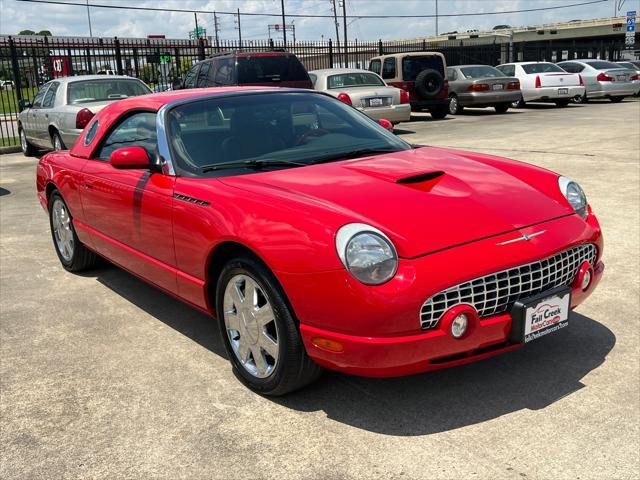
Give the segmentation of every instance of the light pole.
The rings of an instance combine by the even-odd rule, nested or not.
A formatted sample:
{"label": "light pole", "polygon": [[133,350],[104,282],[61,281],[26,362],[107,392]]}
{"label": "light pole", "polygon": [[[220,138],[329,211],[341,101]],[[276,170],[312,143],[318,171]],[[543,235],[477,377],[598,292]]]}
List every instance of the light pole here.
{"label": "light pole", "polygon": [[92,27],[91,23],[90,14],[89,0],[86,0],[87,11],[88,23],[90,35],[91,38],[92,36]]}

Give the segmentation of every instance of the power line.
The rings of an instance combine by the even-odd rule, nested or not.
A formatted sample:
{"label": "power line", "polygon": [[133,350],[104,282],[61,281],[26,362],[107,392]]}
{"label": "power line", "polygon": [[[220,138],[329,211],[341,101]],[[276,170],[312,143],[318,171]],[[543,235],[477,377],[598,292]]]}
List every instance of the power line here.
{"label": "power line", "polygon": [[[70,2],[55,0],[15,0],[21,2],[77,6],[97,8],[118,9],[167,12],[212,14],[214,10],[202,10],[170,8],[129,6],[102,4],[94,4]],[[509,14],[556,10],[607,2],[608,0],[592,0],[588,1],[564,5],[524,9],[489,12],[475,12],[448,14],[438,14],[437,18],[450,17],[491,16]],[[350,15],[346,18],[361,19],[381,19],[404,18],[435,18],[436,14],[425,14],[421,15]],[[287,17],[304,18],[334,18],[333,14],[329,15],[319,14],[291,14],[287,13]],[[273,17],[281,17],[282,12],[269,13],[247,12],[242,12],[242,16]],[[215,11],[220,15],[237,15],[237,12],[233,12]]]}

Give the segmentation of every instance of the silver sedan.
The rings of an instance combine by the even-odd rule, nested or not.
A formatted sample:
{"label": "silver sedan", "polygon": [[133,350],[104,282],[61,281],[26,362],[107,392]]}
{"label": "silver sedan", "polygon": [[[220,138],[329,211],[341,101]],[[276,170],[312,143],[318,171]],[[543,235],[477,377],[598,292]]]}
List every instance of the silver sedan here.
{"label": "silver sedan", "polygon": [[25,155],[33,154],[36,148],[60,150],[71,147],[92,117],[106,105],[120,99],[151,93],[150,89],[140,80],[125,76],[87,75],[55,79],[45,84],[31,102],[21,101],[22,110],[18,117],[18,128],[22,150]]}
{"label": "silver sedan", "polygon": [[367,70],[351,69],[325,69],[308,72],[316,90],[323,91],[356,108],[375,120],[385,119],[394,124],[410,121],[411,110],[408,92],[395,87],[387,86],[380,76]]}
{"label": "silver sedan", "polygon": [[585,102],[589,99],[602,98],[608,98],[615,103],[622,101],[624,97],[634,95],[636,91],[636,87],[632,79],[634,72],[629,70],[609,61],[596,59],[581,59],[577,60],[570,60],[557,63],[564,70],[571,73],[576,73],[581,75],[586,89],[584,96],[577,98],[577,102]]}
{"label": "silver sedan", "polygon": [[449,80],[449,87],[450,97],[449,112],[454,115],[461,113],[464,107],[493,107],[497,113],[505,113],[513,102],[517,102],[521,97],[520,83],[518,78],[506,76],[502,71],[487,65],[461,65],[447,68],[447,76]]}

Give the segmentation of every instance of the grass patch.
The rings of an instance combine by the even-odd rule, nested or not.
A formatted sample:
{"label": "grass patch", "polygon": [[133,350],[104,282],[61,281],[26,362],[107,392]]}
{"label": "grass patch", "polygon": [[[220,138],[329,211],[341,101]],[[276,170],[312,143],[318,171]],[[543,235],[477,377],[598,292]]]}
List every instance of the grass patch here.
{"label": "grass patch", "polygon": [[[0,114],[4,114],[15,113],[19,112],[17,97],[16,95],[17,91],[16,89],[2,89],[0,92]],[[30,100],[34,97],[37,91],[34,87],[34,89],[27,87],[22,89],[22,98]]]}
{"label": "grass patch", "polygon": [[19,137],[4,137],[0,138],[0,147],[5,147],[16,146],[20,145],[20,142]]}

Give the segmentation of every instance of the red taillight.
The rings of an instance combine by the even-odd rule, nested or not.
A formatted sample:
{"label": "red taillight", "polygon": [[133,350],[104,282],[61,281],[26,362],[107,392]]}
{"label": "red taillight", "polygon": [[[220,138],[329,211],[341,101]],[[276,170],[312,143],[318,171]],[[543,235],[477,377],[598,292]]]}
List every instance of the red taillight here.
{"label": "red taillight", "polygon": [[344,93],[340,93],[337,98],[341,101],[348,105],[352,106],[352,102],[350,97],[348,94]]}
{"label": "red taillight", "polygon": [[611,77],[602,72],[597,75],[597,81],[611,81],[615,80]]}
{"label": "red taillight", "polygon": [[490,85],[488,84],[473,84],[468,87],[469,92],[470,91],[485,91],[490,90]]}
{"label": "red taillight", "polygon": [[630,77],[631,82],[632,81],[637,81],[639,79],[639,75],[637,74],[635,74]]}
{"label": "red taillight", "polygon": [[579,80],[579,84],[580,86],[584,86],[584,82],[583,77],[579,74],[578,73]]}
{"label": "red taillight", "polygon": [[409,93],[405,90],[400,89],[400,104],[408,104],[410,100],[409,97]]}
{"label": "red taillight", "polygon": [[541,88],[541,80],[539,75],[536,76],[535,84],[535,88]]}
{"label": "red taillight", "polygon": [[84,129],[91,119],[92,119],[95,114],[85,107],[77,113],[76,118],[76,129]]}
{"label": "red taillight", "polygon": [[520,83],[516,81],[517,82],[509,82],[507,85],[507,89],[512,90],[520,90]]}

